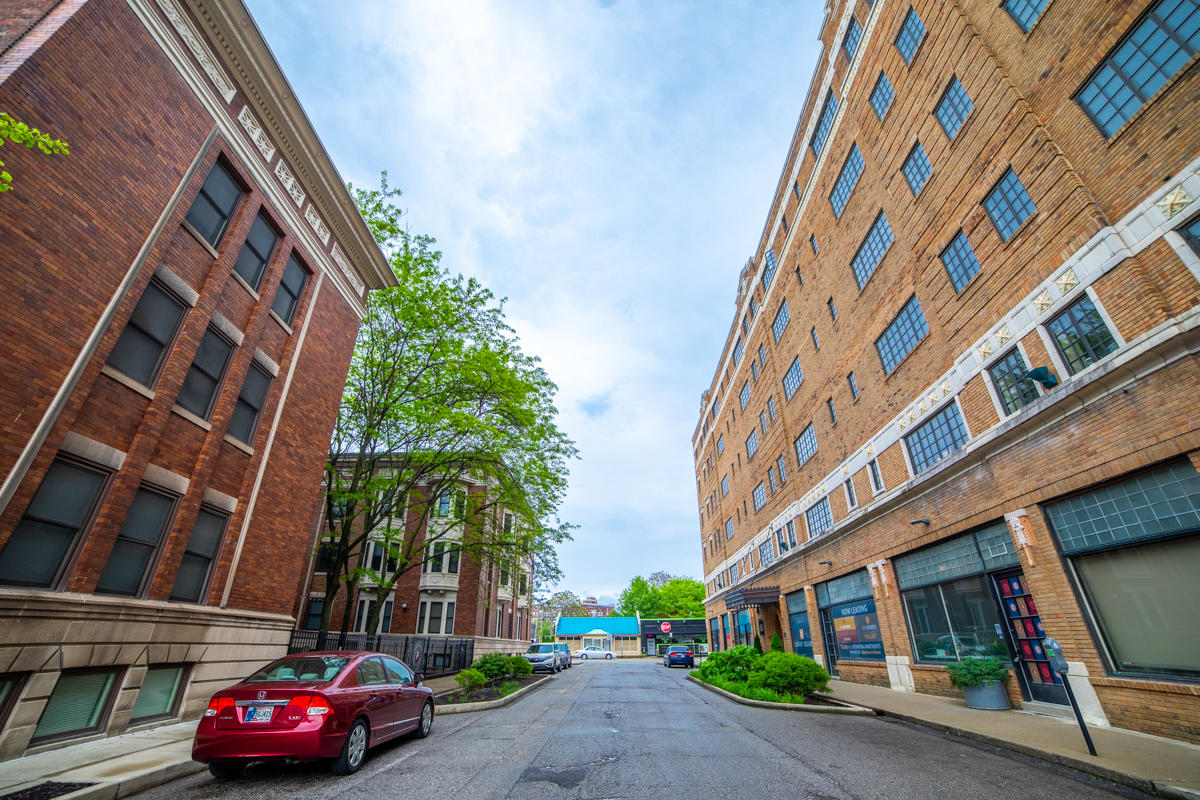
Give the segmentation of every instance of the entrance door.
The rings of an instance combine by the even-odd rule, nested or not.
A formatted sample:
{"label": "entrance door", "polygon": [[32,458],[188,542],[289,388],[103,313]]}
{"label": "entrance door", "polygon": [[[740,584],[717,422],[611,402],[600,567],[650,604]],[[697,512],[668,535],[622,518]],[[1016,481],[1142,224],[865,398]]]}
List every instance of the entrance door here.
{"label": "entrance door", "polygon": [[825,669],[832,677],[838,677],[837,660],[838,644],[832,616],[829,608],[820,609],[820,618],[826,662]]}
{"label": "entrance door", "polygon": [[992,575],[999,602],[1003,610],[1011,647],[1015,653],[1014,668],[1024,696],[1028,699],[1066,705],[1068,701],[1061,677],[1052,670],[1041,643],[1046,634],[1036,603],[1020,570]]}
{"label": "entrance door", "polygon": [[789,614],[790,630],[793,650],[795,654],[811,658],[814,654],[809,628],[808,613],[803,612]]}

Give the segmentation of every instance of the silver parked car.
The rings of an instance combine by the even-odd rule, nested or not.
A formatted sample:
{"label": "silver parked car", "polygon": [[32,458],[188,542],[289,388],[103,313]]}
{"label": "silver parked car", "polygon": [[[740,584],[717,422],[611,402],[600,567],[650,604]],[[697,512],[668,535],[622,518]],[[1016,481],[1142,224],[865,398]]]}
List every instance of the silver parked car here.
{"label": "silver parked car", "polygon": [[560,645],[553,643],[536,643],[531,645],[523,655],[532,665],[534,672],[543,671],[555,673],[570,666],[570,653],[565,644]]}

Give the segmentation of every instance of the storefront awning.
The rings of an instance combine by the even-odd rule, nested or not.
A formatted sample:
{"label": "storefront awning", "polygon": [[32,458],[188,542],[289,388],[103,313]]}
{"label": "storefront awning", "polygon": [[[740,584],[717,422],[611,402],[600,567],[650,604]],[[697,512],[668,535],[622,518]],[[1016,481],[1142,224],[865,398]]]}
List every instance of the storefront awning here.
{"label": "storefront awning", "polygon": [[741,609],[753,606],[772,604],[777,603],[779,598],[779,587],[774,585],[769,587],[749,587],[729,592],[726,596],[725,601],[727,610]]}

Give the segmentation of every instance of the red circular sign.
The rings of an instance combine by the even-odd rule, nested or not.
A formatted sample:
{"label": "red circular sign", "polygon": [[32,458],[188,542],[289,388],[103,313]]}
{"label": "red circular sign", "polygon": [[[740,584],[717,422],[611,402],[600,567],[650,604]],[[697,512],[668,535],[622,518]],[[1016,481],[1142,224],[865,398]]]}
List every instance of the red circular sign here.
{"label": "red circular sign", "polygon": [[671,623],[663,621],[660,626],[660,630],[664,633],[669,633],[671,629]]}

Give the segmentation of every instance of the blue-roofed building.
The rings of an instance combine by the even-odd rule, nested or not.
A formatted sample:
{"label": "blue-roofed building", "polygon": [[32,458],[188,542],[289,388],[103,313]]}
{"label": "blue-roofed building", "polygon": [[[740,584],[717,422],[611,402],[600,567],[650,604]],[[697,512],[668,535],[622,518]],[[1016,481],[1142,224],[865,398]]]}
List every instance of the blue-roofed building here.
{"label": "blue-roofed building", "polygon": [[610,651],[619,657],[632,657],[640,655],[640,620],[637,616],[627,617],[559,617],[555,630],[556,641],[568,643],[573,653],[589,646],[597,646]]}

